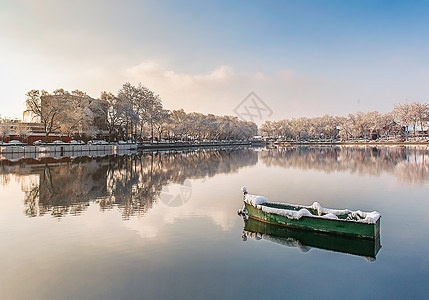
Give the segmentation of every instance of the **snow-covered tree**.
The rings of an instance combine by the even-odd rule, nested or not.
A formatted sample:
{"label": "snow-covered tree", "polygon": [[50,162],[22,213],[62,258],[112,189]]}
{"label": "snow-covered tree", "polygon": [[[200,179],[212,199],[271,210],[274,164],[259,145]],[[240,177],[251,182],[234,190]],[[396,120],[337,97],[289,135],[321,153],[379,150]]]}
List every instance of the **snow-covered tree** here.
{"label": "snow-covered tree", "polygon": [[3,142],[5,137],[9,136],[10,132],[11,132],[12,122],[9,120],[1,120],[0,123],[0,135],[2,139],[1,141]]}
{"label": "snow-covered tree", "polygon": [[58,90],[54,91],[54,95],[51,95],[47,92],[43,90],[31,90],[26,94],[27,98],[26,102],[27,110],[33,114],[33,117],[37,117],[43,126],[45,133],[45,139],[47,142],[49,134],[56,130],[60,128],[61,120],[61,113],[64,108],[64,104],[61,102],[62,98],[56,96],[65,94],[63,90]]}
{"label": "snow-covered tree", "polygon": [[62,90],[62,93],[57,93],[57,96],[60,102],[64,104],[61,114],[61,119],[60,130],[64,133],[69,136],[74,133],[85,131],[86,128],[93,126],[94,114],[91,109],[90,105],[93,99],[85,93],[79,90],[72,91],[71,94]]}
{"label": "snow-covered tree", "polygon": [[411,105],[407,102],[400,104],[396,104],[394,107],[393,114],[396,122],[398,122],[405,130],[406,136],[406,140],[408,140],[409,128],[409,127],[412,122],[412,114]]}
{"label": "snow-covered tree", "polygon": [[103,91],[99,99],[97,99],[91,103],[91,109],[94,115],[95,120],[100,120],[101,126],[107,129],[111,140],[115,140],[118,136],[121,131],[121,127],[125,126],[126,120],[126,107],[120,99],[113,94],[109,92]]}
{"label": "snow-covered tree", "polygon": [[15,131],[16,133],[20,138],[22,142],[26,139],[31,131],[31,129],[27,124],[20,122],[20,124],[19,122],[15,128]]}
{"label": "snow-covered tree", "polygon": [[420,129],[421,137],[423,137],[424,129],[426,125],[429,120],[429,107],[428,103],[423,103],[415,102],[411,104],[411,113],[413,124],[414,136],[416,136],[416,125],[420,126]]}

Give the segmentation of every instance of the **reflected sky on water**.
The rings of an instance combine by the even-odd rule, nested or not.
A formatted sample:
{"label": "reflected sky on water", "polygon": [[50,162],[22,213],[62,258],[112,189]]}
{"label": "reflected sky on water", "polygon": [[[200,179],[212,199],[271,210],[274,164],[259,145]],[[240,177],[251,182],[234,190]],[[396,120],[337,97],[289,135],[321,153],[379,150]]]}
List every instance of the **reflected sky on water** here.
{"label": "reflected sky on water", "polygon": [[[80,298],[84,299],[197,298],[251,298],[292,296],[310,298],[320,295],[329,298],[345,295],[349,298],[361,298],[363,292],[379,298],[423,297],[429,276],[428,241],[429,209],[429,163],[427,147],[288,147],[279,149],[247,148],[234,148],[141,153],[121,156],[62,158],[41,160],[1,161],[0,178],[0,255],[0,292],[7,299],[58,299]],[[367,211],[378,210],[381,214],[381,249],[372,263],[359,256],[316,247],[304,252],[298,247],[280,245],[267,239],[242,241],[244,222],[235,212],[243,206],[240,188],[244,184],[251,193],[262,194],[272,201],[280,201],[307,205],[318,200],[324,207],[358,209]]]}

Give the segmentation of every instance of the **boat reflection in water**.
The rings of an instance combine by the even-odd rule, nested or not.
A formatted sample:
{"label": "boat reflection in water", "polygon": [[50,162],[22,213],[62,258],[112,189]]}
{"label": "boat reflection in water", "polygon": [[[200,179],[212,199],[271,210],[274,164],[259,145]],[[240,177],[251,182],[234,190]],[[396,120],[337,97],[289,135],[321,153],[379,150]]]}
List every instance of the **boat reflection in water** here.
{"label": "boat reflection in water", "polygon": [[378,252],[381,248],[380,235],[374,240],[357,238],[345,236],[301,230],[280,226],[274,225],[249,218],[244,220],[244,226],[242,240],[246,241],[248,237],[257,240],[263,239],[291,247],[297,247],[303,252],[308,252],[312,247],[322,249],[338,252],[361,256],[370,261],[374,261]]}

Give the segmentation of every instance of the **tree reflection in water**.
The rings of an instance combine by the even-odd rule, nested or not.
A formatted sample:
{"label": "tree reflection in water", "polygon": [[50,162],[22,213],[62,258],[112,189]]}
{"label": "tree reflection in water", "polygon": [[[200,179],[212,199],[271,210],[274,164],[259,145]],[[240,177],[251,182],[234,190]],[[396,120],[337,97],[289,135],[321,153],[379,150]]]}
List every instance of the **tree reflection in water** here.
{"label": "tree reflection in water", "polygon": [[414,146],[384,146],[374,147],[364,146],[360,147],[354,146],[296,146],[270,149],[261,153],[260,158],[266,166],[276,166],[286,168],[295,168],[305,170],[319,170],[328,173],[340,171],[347,171],[361,175],[379,176],[383,173],[387,173],[394,174],[398,180],[412,184],[424,184],[429,182],[429,170],[428,147]]}
{"label": "tree reflection in water", "polygon": [[255,165],[259,158],[267,167],[274,166],[307,170],[320,170],[326,172],[344,171],[364,175],[378,176],[383,173],[392,174],[401,181],[411,184],[428,184],[429,178],[428,147],[365,147],[329,146],[320,147],[303,146],[266,149],[259,151],[245,147],[241,148],[209,149],[163,152],[146,152],[124,156],[63,158],[56,160],[21,162],[15,163],[0,161],[0,185],[8,185],[11,180],[17,180],[25,194],[25,215],[32,217],[50,214],[56,217],[80,214],[88,208],[91,202],[96,202],[103,211],[117,207],[125,220],[134,215],[143,215],[158,202],[163,187],[171,183],[182,185],[186,179],[199,179],[234,172],[243,167]]}
{"label": "tree reflection in water", "polygon": [[[165,152],[146,152],[123,156],[110,156],[94,158],[82,157],[67,160],[63,159],[61,163],[29,164],[22,164],[12,167],[2,165],[1,174],[1,183],[6,185],[9,181],[12,172],[20,181],[22,189],[25,193],[25,199],[26,215],[32,217],[48,214],[57,217],[80,214],[87,209],[92,201],[97,202],[102,210],[111,209],[116,206],[121,212],[125,220],[134,215],[143,215],[157,203],[163,187],[171,183],[183,184],[186,179],[196,179],[213,176],[220,173],[233,173],[242,167],[256,164],[258,159],[256,152],[250,148],[231,148],[223,150],[215,149]],[[30,174],[37,179],[30,183],[24,183]]]}

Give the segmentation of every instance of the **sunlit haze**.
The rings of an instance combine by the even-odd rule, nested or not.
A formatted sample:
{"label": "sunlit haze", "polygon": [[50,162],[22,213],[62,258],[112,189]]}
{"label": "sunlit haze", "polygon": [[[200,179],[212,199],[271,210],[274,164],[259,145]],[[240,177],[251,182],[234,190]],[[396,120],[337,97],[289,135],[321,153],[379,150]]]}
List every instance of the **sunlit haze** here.
{"label": "sunlit haze", "polygon": [[381,113],[391,111],[394,104],[403,101],[427,101],[429,93],[429,42],[426,35],[429,30],[429,3],[421,1],[254,1],[120,1],[0,0],[0,79],[2,84],[1,117],[20,118],[25,107],[25,93],[31,89],[44,89],[50,91],[58,88],[83,90],[93,97],[99,97],[101,91],[117,92],[125,81],[136,85],[140,82],[160,95],[166,109],[184,108],[188,112],[194,111],[222,115],[234,115],[234,108],[253,90],[274,112],[268,119],[276,120],[303,116],[336,115],[377,110]]}

